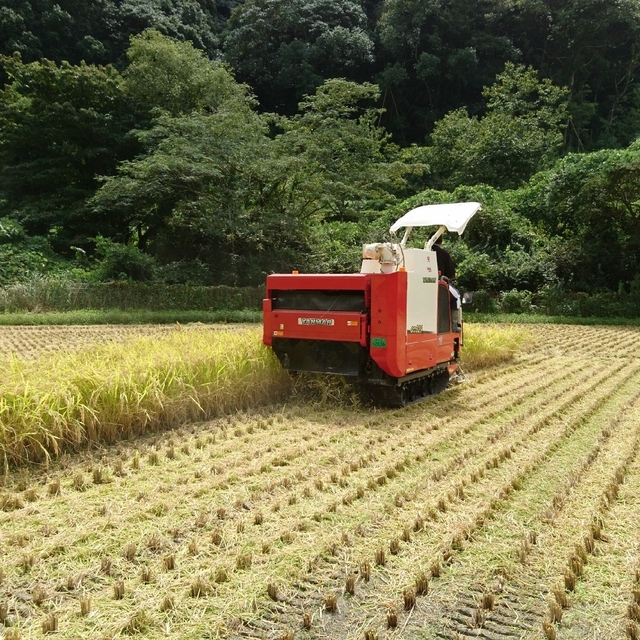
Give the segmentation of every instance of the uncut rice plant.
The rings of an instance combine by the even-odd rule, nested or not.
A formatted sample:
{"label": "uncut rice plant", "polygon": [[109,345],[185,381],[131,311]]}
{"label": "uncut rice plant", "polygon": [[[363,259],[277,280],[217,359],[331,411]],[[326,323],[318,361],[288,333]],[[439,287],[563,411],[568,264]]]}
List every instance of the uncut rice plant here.
{"label": "uncut rice plant", "polygon": [[526,328],[518,326],[465,324],[464,331],[464,344],[461,357],[463,367],[468,370],[475,370],[502,364],[514,358],[516,353],[523,351],[533,340],[533,334]]}
{"label": "uncut rice plant", "polygon": [[240,331],[208,331],[183,329],[170,335],[138,338],[121,344],[97,345],[81,351],[57,353],[30,360],[14,357],[4,362],[4,375],[0,383],[0,456],[12,463],[43,460],[64,450],[92,442],[111,442],[145,432],[242,408],[272,400],[288,386],[288,378],[281,370],[273,354],[261,344],[259,328]]}

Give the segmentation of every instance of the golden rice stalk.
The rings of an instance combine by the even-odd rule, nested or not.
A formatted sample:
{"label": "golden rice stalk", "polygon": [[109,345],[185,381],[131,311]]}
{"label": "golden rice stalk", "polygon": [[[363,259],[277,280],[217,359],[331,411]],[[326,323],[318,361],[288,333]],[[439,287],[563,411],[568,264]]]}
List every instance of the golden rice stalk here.
{"label": "golden rice stalk", "polygon": [[422,571],[416,576],[415,583],[415,592],[417,596],[427,595],[429,590],[429,578],[426,572]]}
{"label": "golden rice stalk", "polygon": [[557,623],[561,622],[563,613],[562,607],[554,600],[550,600],[548,604],[549,606],[549,618],[552,623]]}
{"label": "golden rice stalk", "polygon": [[337,611],[337,599],[335,594],[331,593],[325,596],[324,601],[324,607],[327,612],[333,613]]}
{"label": "golden rice stalk", "polygon": [[95,442],[111,442],[172,425],[244,408],[272,400],[288,388],[289,383],[272,352],[263,345],[259,328],[240,331],[206,331],[185,329],[159,337],[134,339],[124,343],[92,346],[84,350],[48,354],[34,360],[12,359],[3,362],[3,374],[0,380],[0,452],[6,456],[9,464],[27,461],[44,461],[64,450]]}
{"label": "golden rice stalk", "polygon": [[48,594],[45,588],[40,585],[36,585],[31,592],[32,601],[38,606],[39,606],[48,598]]}
{"label": "golden rice stalk", "polygon": [[475,628],[481,628],[485,626],[486,617],[485,610],[479,607],[474,610],[472,622],[472,626]]}
{"label": "golden rice stalk", "polygon": [[112,564],[111,559],[107,557],[103,557],[101,560],[101,572],[107,575],[111,575],[112,568]]}
{"label": "golden rice stalk", "polygon": [[476,370],[493,366],[507,362],[513,359],[518,351],[525,350],[533,341],[533,336],[526,328],[506,325],[466,324],[464,335],[464,347],[461,352],[461,360],[464,370]]}
{"label": "golden rice stalk", "polygon": [[84,616],[88,615],[91,611],[91,598],[87,596],[80,598],[80,607],[81,615]]}
{"label": "golden rice stalk", "polygon": [[392,629],[397,627],[398,620],[397,613],[394,607],[387,612],[387,628]]}
{"label": "golden rice stalk", "polygon": [[495,597],[493,593],[489,592],[484,592],[481,605],[482,609],[491,611],[494,607],[495,601]]}
{"label": "golden rice stalk", "polygon": [[137,546],[133,543],[127,543],[123,549],[123,556],[129,561],[133,561],[135,557],[137,552]]}
{"label": "golden rice stalk", "polygon": [[544,635],[547,640],[556,640],[556,633],[555,628],[553,623],[546,619],[544,619],[542,625]]}
{"label": "golden rice stalk", "polygon": [[558,584],[553,590],[554,598],[555,596],[556,601],[561,608],[567,609],[569,605],[568,599],[565,591],[563,587]]}
{"label": "golden rice stalk", "polygon": [[58,617],[56,613],[52,612],[45,619],[42,623],[42,630],[44,634],[52,633],[58,631]]}
{"label": "golden rice stalk", "polygon": [[127,635],[135,635],[143,633],[151,626],[151,621],[145,610],[139,610],[131,615],[126,622],[122,630]]}
{"label": "golden rice stalk", "polygon": [[114,600],[120,600],[124,597],[125,589],[124,580],[117,580],[113,585]]}
{"label": "golden rice stalk", "polygon": [[310,630],[312,625],[312,618],[311,614],[307,611],[306,610],[303,614],[302,627],[306,630]]}
{"label": "golden rice stalk", "polygon": [[351,571],[347,576],[345,583],[345,592],[351,595],[355,595],[355,589],[356,575]]}
{"label": "golden rice stalk", "polygon": [[201,576],[197,576],[191,584],[190,589],[190,593],[192,597],[202,597],[207,595],[213,591],[213,588],[205,578]]}
{"label": "golden rice stalk", "polygon": [[570,569],[566,569],[564,574],[564,578],[565,588],[569,591],[574,591],[576,584],[576,576],[574,572]]}
{"label": "golden rice stalk", "polygon": [[411,611],[415,607],[416,603],[416,598],[414,590],[409,588],[403,592],[404,606],[405,611]]}

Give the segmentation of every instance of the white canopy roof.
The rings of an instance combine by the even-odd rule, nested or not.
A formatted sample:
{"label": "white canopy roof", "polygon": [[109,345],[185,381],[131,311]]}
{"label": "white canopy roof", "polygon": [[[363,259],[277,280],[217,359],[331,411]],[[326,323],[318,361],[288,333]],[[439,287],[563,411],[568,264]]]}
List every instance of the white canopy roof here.
{"label": "white canopy roof", "polygon": [[390,227],[390,231],[394,232],[403,227],[438,226],[446,226],[447,230],[451,232],[463,233],[469,221],[481,207],[480,203],[476,202],[463,202],[446,204],[424,205],[411,210],[400,218]]}

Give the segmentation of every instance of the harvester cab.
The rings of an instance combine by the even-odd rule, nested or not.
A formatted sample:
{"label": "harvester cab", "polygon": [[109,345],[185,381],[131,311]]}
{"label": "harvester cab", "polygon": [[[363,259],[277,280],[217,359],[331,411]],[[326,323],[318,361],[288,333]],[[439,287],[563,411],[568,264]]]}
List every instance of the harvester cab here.
{"label": "harvester cab", "polygon": [[[437,255],[432,246],[445,230],[462,234],[470,220],[481,207],[477,202],[419,206],[398,219],[389,229],[393,238],[397,230],[405,228],[404,236],[397,242],[364,244],[361,271],[355,274],[274,274],[267,277],[265,298],[263,302],[263,342],[272,347],[283,368],[292,371],[343,375],[351,377],[358,382],[363,393],[379,404],[390,406],[405,406],[444,389],[458,369],[463,337],[462,314],[457,293],[448,281],[439,274]],[[422,248],[408,248],[407,242],[413,227],[437,227]]]}

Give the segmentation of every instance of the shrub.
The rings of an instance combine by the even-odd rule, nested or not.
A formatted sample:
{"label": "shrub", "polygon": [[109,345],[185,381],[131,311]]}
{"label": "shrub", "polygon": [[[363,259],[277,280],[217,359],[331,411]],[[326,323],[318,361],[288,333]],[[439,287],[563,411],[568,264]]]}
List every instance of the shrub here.
{"label": "shrub", "polygon": [[140,282],[147,282],[154,279],[156,271],[156,264],[153,257],[142,252],[136,247],[114,242],[99,235],[96,239],[96,253],[101,259],[95,273],[99,281],[132,280]]}
{"label": "shrub", "polygon": [[60,261],[53,253],[49,244],[45,238],[37,237],[28,237],[20,225],[14,220],[7,218],[0,218],[0,285],[21,281],[35,274],[47,273],[60,266]]}
{"label": "shrub", "polygon": [[532,294],[528,291],[519,291],[515,289],[507,292],[502,292],[500,296],[500,311],[503,313],[515,313],[517,314],[530,312],[532,307],[531,302]]}
{"label": "shrub", "polygon": [[156,273],[159,280],[170,285],[184,285],[195,286],[215,283],[210,267],[197,258],[193,260],[172,262],[158,267]]}
{"label": "shrub", "polygon": [[482,313],[491,313],[496,312],[497,308],[496,301],[488,291],[481,290],[473,292],[473,297],[471,305],[471,310]]}
{"label": "shrub", "polygon": [[94,309],[103,310],[107,309],[160,311],[193,310],[208,311],[254,309],[260,309],[264,295],[264,286],[239,288],[223,286],[209,287],[139,283],[128,281],[101,283],[81,283],[62,278],[42,276],[36,276],[27,281],[0,288],[0,312],[45,311],[65,311]]}

